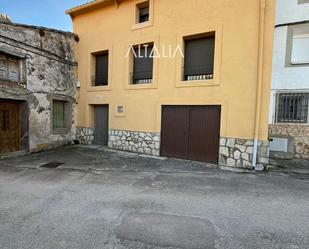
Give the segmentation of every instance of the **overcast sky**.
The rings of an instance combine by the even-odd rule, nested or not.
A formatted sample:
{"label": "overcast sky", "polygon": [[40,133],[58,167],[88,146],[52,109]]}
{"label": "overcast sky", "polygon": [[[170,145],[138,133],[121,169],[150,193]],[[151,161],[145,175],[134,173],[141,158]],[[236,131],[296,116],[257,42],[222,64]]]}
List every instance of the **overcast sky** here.
{"label": "overcast sky", "polygon": [[13,22],[33,25],[42,26],[68,31],[72,31],[72,26],[70,17],[65,14],[65,10],[66,10],[72,7],[90,1],[88,0],[0,0],[0,13],[4,13],[10,16]]}

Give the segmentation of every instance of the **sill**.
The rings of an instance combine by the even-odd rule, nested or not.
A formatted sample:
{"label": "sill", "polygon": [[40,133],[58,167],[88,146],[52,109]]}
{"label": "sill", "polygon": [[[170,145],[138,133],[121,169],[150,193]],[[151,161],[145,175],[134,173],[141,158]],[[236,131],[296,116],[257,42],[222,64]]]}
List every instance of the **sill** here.
{"label": "sill", "polygon": [[207,80],[195,80],[185,81],[181,81],[177,83],[176,82],[176,87],[180,88],[191,87],[203,87],[212,86],[216,86],[220,85],[219,82],[215,81],[215,79],[211,79]]}
{"label": "sill", "polygon": [[71,128],[52,128],[52,134],[62,134],[69,133],[71,130]]}
{"label": "sill", "polygon": [[303,62],[299,61],[291,61],[291,65],[308,65],[309,63],[309,61],[301,61]]}
{"label": "sill", "polygon": [[299,123],[285,122],[287,123],[283,122],[278,122],[273,124],[274,125],[278,125],[285,126],[283,125],[292,126],[309,126],[309,123]]}
{"label": "sill", "polygon": [[150,21],[148,21],[146,22],[134,24],[131,28],[131,30],[136,30],[149,27],[153,26],[153,23]]}
{"label": "sill", "polygon": [[105,85],[107,86],[88,86],[87,91],[90,92],[105,91],[111,91],[112,89],[110,85]]}
{"label": "sill", "polygon": [[157,89],[157,85],[153,84],[155,83],[151,83],[149,84],[131,84],[126,86],[125,89],[128,90],[134,90],[149,89]]}

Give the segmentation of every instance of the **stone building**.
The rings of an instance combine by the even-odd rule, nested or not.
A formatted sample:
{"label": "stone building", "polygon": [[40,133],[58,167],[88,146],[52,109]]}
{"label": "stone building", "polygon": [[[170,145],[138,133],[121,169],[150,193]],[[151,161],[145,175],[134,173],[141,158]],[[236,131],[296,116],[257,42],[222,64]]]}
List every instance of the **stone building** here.
{"label": "stone building", "polygon": [[2,14],[0,21],[0,154],[18,151],[27,152],[34,152],[69,143],[75,139],[76,132],[75,117],[76,102],[75,98],[77,79],[77,65],[74,52],[74,48],[77,38],[73,33],[59,31],[46,28],[12,23],[9,18]]}
{"label": "stone building", "polygon": [[273,57],[273,72],[271,94],[270,116],[269,118],[270,122],[269,135],[272,140],[270,144],[271,157],[296,158],[300,158],[309,159],[309,0],[279,0],[277,4],[275,32],[274,50]]}

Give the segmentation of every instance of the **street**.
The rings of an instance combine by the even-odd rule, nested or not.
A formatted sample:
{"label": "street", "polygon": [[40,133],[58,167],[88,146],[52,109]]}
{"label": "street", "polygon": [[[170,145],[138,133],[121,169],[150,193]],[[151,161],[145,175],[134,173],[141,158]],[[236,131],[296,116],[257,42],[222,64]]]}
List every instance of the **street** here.
{"label": "street", "polygon": [[[69,147],[32,155],[0,161],[0,249],[49,249],[53,248],[80,249],[121,249],[125,248],[156,249],[166,248],[205,249],[268,249],[272,248],[289,249],[304,249],[309,247],[309,176],[295,174],[291,175],[280,172],[256,173],[245,173],[224,171],[210,165],[173,159],[149,158],[126,153],[82,147]],[[55,169],[39,167],[46,163],[56,161],[65,163]]]}

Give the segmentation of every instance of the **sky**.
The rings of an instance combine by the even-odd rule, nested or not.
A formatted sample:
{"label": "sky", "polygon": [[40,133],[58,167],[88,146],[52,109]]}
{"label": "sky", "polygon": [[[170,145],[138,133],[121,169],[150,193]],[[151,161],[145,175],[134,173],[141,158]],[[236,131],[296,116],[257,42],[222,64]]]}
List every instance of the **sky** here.
{"label": "sky", "polygon": [[71,20],[69,16],[65,14],[65,10],[66,10],[89,1],[90,0],[0,0],[0,13],[4,13],[9,16],[10,16],[12,21],[16,23],[20,23],[39,26],[43,26],[67,31],[72,31],[72,25]]}

